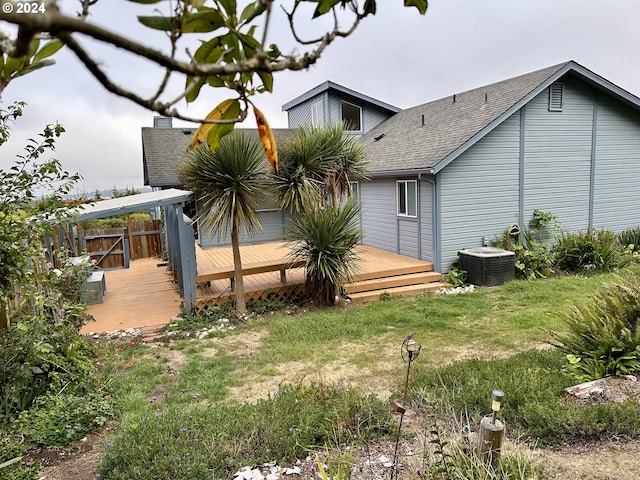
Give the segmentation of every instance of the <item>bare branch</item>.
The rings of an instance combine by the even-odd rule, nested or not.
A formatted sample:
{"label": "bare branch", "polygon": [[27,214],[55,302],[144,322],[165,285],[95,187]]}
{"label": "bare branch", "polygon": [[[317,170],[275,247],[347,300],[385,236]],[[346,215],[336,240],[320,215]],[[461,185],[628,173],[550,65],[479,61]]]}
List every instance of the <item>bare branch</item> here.
{"label": "bare branch", "polygon": [[164,116],[168,116],[195,123],[230,124],[241,122],[246,119],[247,113],[246,108],[241,110],[240,114],[236,119],[222,120],[210,120],[188,117],[181,114],[174,109],[170,109],[170,104],[161,103],[150,100],[146,100],[138,95],[119,86],[113,83],[80,45],[67,33],[60,33],[59,36],[91,73],[103,86],[107,90],[117,95],[130,100],[146,109],[156,112]]}

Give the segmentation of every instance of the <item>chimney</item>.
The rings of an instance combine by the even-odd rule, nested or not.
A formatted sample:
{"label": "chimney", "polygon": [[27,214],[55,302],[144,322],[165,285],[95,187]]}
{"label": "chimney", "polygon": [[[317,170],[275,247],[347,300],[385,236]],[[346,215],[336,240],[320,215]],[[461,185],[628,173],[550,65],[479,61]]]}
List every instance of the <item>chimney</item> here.
{"label": "chimney", "polygon": [[153,127],[156,128],[172,128],[172,117],[156,116],[154,116],[153,121]]}

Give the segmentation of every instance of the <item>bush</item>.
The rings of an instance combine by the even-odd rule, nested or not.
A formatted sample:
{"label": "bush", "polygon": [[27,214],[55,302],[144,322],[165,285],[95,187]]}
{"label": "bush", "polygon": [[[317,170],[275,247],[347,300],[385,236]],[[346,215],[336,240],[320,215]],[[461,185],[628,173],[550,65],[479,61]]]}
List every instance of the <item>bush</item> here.
{"label": "bush", "polygon": [[561,372],[565,362],[564,356],[557,350],[538,351],[533,349],[503,360],[488,361],[472,360],[461,362],[435,370],[423,370],[418,372],[411,393],[418,406],[423,406],[426,393],[439,400],[438,408],[441,415],[449,415],[452,410],[460,418],[468,417],[473,424],[478,424],[483,416],[491,412],[491,391],[496,388],[503,390],[505,395],[501,413],[514,437],[519,435],[543,445],[558,445],[564,442],[598,440],[604,436],[625,435],[635,438],[640,437],[640,412],[636,400],[629,400],[625,403],[608,405],[597,402],[582,405],[566,400],[565,388],[573,384],[573,380]]}
{"label": "bush", "polygon": [[554,257],[551,248],[551,242],[552,234],[558,229],[557,218],[553,213],[539,210],[534,210],[529,226],[516,236],[512,235],[512,227],[508,227],[501,238],[497,239],[494,243],[496,247],[515,252],[515,261],[516,277],[525,279],[544,278],[553,272]]}
{"label": "bush", "polygon": [[86,433],[99,426],[103,425],[114,416],[113,406],[110,397],[104,395],[99,392],[91,392],[81,395],[70,393],[57,394],[50,392],[44,396],[38,397],[31,409],[21,412],[14,429],[27,437],[30,442],[37,445],[58,446],[64,446],[82,439]]}
{"label": "bush", "polygon": [[607,272],[624,265],[630,261],[630,254],[620,247],[613,232],[605,229],[601,230],[592,229],[585,232],[571,233],[561,233],[553,250],[556,259],[555,266],[561,270],[572,273],[578,273],[587,271],[602,272]]}
{"label": "bush", "polygon": [[307,455],[309,448],[374,439],[393,430],[387,406],[372,396],[365,397],[352,390],[313,385],[284,387],[274,396],[251,405],[194,407],[190,410],[163,411],[123,424],[123,429],[107,447],[100,469],[102,480],[125,479],[129,480],[162,478],[181,479],[212,478],[227,478],[243,466],[275,461],[280,465],[292,464],[296,459]]}
{"label": "bush", "polygon": [[635,252],[640,252],[640,227],[635,227],[635,228],[622,231],[617,236],[618,241],[620,245],[627,247],[631,247],[631,250]]}
{"label": "bush", "polygon": [[640,333],[639,329],[640,305],[640,280],[633,273],[618,279],[616,283],[606,284],[593,295],[590,300],[581,305],[574,305],[572,309],[566,313],[555,314],[569,327],[566,333],[549,333],[553,338],[552,344],[565,353],[569,362],[568,369],[577,381],[588,381],[606,376],[632,373],[640,369]]}
{"label": "bush", "polygon": [[[125,214],[111,217],[98,219],[93,219],[82,222],[82,226],[83,230],[97,230],[121,228],[127,228],[127,222]],[[151,220],[151,216],[146,212],[135,212],[131,214],[131,221],[134,222],[147,221]]]}
{"label": "bush", "polygon": [[[40,467],[40,462],[29,465],[24,464],[21,460],[4,467],[0,467],[0,480],[34,480],[39,477]],[[15,459],[21,457],[27,453],[26,448],[23,444],[13,441],[8,438],[0,438],[0,465]]]}

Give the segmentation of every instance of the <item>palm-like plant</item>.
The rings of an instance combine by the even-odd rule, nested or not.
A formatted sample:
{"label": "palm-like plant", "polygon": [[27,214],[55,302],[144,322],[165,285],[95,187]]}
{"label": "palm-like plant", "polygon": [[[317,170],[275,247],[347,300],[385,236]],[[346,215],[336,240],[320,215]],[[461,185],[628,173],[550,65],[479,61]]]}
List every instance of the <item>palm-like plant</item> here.
{"label": "palm-like plant", "polygon": [[279,149],[280,174],[273,179],[282,208],[298,213],[323,203],[326,198],[331,198],[334,208],[338,206],[340,196],[350,191],[350,182],[365,179],[364,151],[357,138],[344,132],[342,124],[338,123],[327,127],[318,128],[307,126],[300,127]]}
{"label": "palm-like plant", "polygon": [[291,255],[295,259],[306,259],[306,285],[309,296],[321,305],[333,305],[340,283],[345,280],[349,280],[355,271],[357,256],[355,249],[362,239],[362,232],[358,223],[359,205],[355,199],[349,198],[344,204],[335,208],[331,205],[324,205],[314,209],[307,210],[293,219],[289,234],[292,247]]}
{"label": "palm-like plant", "polygon": [[192,191],[201,204],[201,210],[197,218],[198,222],[220,238],[230,233],[234,260],[236,308],[242,313],[246,312],[246,307],[239,242],[239,233],[243,228],[249,235],[262,228],[257,211],[259,198],[266,192],[266,178],[263,168],[264,149],[256,140],[241,132],[234,132],[222,138],[218,148],[212,151],[206,146],[202,146],[189,152],[178,168],[178,176],[185,187]]}

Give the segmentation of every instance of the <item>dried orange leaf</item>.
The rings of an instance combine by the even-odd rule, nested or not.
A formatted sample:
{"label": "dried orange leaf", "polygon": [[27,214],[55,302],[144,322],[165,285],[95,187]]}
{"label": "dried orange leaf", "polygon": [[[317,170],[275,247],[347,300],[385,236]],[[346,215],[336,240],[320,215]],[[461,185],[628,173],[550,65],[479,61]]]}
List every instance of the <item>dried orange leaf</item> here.
{"label": "dried orange leaf", "polygon": [[275,139],[272,131],[263,113],[257,108],[253,106],[254,113],[256,120],[259,135],[265,151],[267,158],[273,169],[275,174],[278,174],[278,157]]}
{"label": "dried orange leaf", "polygon": [[[238,99],[227,99],[218,105],[207,115],[206,120],[215,120],[226,119],[227,113],[233,110],[234,105],[239,105]],[[197,129],[187,150],[190,151],[206,141],[210,130],[215,126],[220,126],[220,124],[204,123]]]}

